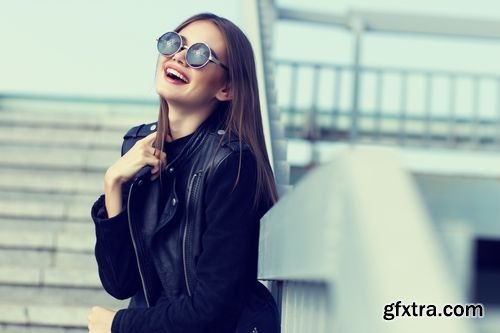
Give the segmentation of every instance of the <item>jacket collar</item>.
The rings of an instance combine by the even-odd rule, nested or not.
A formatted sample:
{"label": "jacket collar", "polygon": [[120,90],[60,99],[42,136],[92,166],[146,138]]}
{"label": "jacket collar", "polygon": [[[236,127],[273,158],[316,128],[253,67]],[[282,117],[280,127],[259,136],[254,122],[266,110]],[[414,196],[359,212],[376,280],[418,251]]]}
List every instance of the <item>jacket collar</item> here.
{"label": "jacket collar", "polygon": [[221,112],[216,110],[200,125],[185,145],[184,147],[175,159],[171,161],[167,164],[167,168],[171,167],[178,164],[190,156],[199,149],[203,146],[203,144],[211,133],[215,133],[218,130],[222,129],[223,123]]}

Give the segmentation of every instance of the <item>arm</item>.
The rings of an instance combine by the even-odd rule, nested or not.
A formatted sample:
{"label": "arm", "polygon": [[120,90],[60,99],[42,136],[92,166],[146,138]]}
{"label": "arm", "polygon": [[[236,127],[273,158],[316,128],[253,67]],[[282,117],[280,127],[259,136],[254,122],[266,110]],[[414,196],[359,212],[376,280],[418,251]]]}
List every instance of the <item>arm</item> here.
{"label": "arm", "polygon": [[259,220],[262,214],[253,205],[256,182],[256,163],[253,155],[249,152],[244,152],[238,185],[233,189],[238,172],[239,151],[228,156],[217,168],[208,182],[205,194],[207,227],[202,237],[202,251],[197,264],[197,277],[191,297],[184,295],[176,299],[163,299],[154,307],[147,309],[125,309],[118,312],[113,322],[113,332],[127,333],[132,332],[156,333],[161,332],[206,332],[215,321],[227,323],[228,327],[232,327],[236,321],[244,300],[256,278]]}
{"label": "arm", "polygon": [[104,185],[105,194],[99,198],[92,208],[92,217],[95,223],[96,231],[96,239],[95,254],[99,269],[100,279],[105,289],[113,296],[120,299],[129,298],[136,293],[140,285],[135,254],[130,238],[128,217],[123,200],[127,198],[129,186],[135,174],[147,164],[153,167],[151,171],[153,178],[158,176],[161,166],[167,156],[163,153],[159,154],[152,146],[157,133],[153,133],[136,142],[121,158],[108,168],[105,176]]}
{"label": "arm", "polygon": [[106,211],[104,194],[102,195],[92,207],[92,215],[95,225],[96,236],[95,255],[98,266],[99,276],[104,289],[112,296],[119,299],[125,299],[134,295],[140,286],[140,280],[133,247],[130,238],[130,234],[128,228],[127,213],[125,210],[113,217],[109,218]]}

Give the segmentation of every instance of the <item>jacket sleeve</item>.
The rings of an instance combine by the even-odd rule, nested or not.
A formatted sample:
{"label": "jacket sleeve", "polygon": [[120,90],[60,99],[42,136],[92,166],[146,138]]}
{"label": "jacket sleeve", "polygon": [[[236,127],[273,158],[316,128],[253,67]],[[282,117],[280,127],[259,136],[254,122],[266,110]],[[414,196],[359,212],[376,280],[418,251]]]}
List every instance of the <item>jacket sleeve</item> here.
{"label": "jacket sleeve", "polygon": [[256,279],[259,223],[261,212],[253,206],[257,175],[255,158],[251,152],[247,151],[242,154],[242,161],[238,184],[235,187],[235,181],[238,175],[240,152],[232,152],[216,168],[206,185],[204,196],[206,207],[205,215],[207,224],[202,236],[202,250],[196,266],[197,280],[194,284],[191,296],[184,295],[176,299],[162,298],[155,306],[145,309],[125,309],[118,311],[113,322],[112,333],[141,332],[145,333],[174,332],[205,332],[216,323],[225,323],[230,327],[235,324],[245,299]]}
{"label": "jacket sleeve", "polygon": [[96,236],[95,255],[98,266],[99,276],[104,289],[112,296],[119,299],[125,299],[134,295],[140,287],[140,280],[134,251],[128,227],[127,211],[125,209],[116,216],[108,218],[105,206],[105,197],[102,195],[94,204],[92,208],[91,213],[95,226]]}
{"label": "jacket sleeve", "polygon": [[[105,205],[105,196],[101,195],[91,208],[91,215],[95,225],[96,238],[95,253],[100,279],[105,290],[114,297],[120,299],[125,299],[135,295],[140,287],[140,279],[138,271],[137,264],[130,234],[128,227],[127,204],[128,192],[130,187],[130,183],[125,183],[122,188],[122,204],[123,210],[115,217],[109,219]],[[134,127],[125,134],[125,139],[122,145],[121,152],[122,157],[137,141],[128,139],[126,137],[140,127]]]}

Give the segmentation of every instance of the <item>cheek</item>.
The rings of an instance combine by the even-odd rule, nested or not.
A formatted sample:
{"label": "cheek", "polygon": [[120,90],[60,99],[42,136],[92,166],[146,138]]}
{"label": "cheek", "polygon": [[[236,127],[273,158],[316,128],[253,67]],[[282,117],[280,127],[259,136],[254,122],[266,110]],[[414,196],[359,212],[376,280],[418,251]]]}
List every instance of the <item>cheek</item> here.
{"label": "cheek", "polygon": [[215,90],[217,90],[223,86],[224,86],[225,82],[225,80],[224,75],[222,75],[218,72],[216,73],[212,73],[211,75],[207,75],[206,82],[207,85]]}

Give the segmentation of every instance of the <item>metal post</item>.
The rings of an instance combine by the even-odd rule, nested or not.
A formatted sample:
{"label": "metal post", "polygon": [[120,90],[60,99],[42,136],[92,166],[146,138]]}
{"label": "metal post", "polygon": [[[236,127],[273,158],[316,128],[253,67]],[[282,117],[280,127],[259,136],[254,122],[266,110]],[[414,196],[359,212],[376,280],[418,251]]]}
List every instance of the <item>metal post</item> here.
{"label": "metal post", "polygon": [[263,34],[261,25],[261,21],[265,18],[258,16],[262,13],[258,11],[263,4],[262,1],[246,0],[243,4],[241,8],[246,13],[245,18],[245,26],[247,35],[251,42],[254,49],[255,59],[259,84],[259,93],[261,101],[261,107],[263,127],[266,140],[266,147],[269,157],[271,166],[274,170],[274,161],[271,141],[272,141],[270,125],[270,118],[268,105],[269,91],[268,83],[264,69],[266,61],[270,61],[266,57],[265,51],[263,47]]}
{"label": "metal post", "polygon": [[374,133],[374,138],[375,142],[379,142],[382,136],[381,122],[382,118],[383,98],[384,89],[383,72],[382,70],[377,70],[376,75],[377,79],[376,88],[375,118]]}
{"label": "metal post", "polygon": [[496,147],[500,147],[500,79],[497,79],[496,82],[496,90],[497,88],[496,95],[496,107],[497,111],[496,128]]}
{"label": "metal post", "polygon": [[318,112],[319,86],[320,86],[319,82],[321,78],[321,72],[320,67],[321,66],[317,65],[312,68],[313,72],[312,93],[313,93],[312,104],[307,111],[306,124],[306,138],[312,141],[316,140],[320,138],[319,121],[317,114]]}
{"label": "metal post", "polygon": [[474,147],[478,147],[481,142],[480,136],[481,136],[479,128],[480,126],[480,118],[479,114],[480,110],[480,80],[479,76],[475,76],[472,82],[473,86],[472,97],[472,121],[470,135],[470,140],[473,146]]}
{"label": "metal post", "polygon": [[400,79],[401,79],[400,96],[400,103],[399,126],[399,141],[401,145],[406,145],[407,132],[406,134],[407,129],[406,125],[407,121],[407,112],[408,104],[407,106],[408,90],[408,78],[409,74],[405,71],[402,71]]}
{"label": "metal post", "polygon": [[354,35],[353,56],[353,85],[352,98],[351,121],[350,133],[349,138],[352,143],[358,139],[359,125],[359,104],[360,82],[360,65],[362,36],[364,28],[364,23],[360,17],[355,16],[350,19],[350,25]]}
{"label": "metal post", "polygon": [[432,89],[433,81],[433,77],[430,72],[425,74],[426,78],[425,83],[425,92],[426,90],[425,98],[425,102],[424,131],[424,146],[430,146],[432,139],[432,132],[431,123],[433,100],[433,87]]}
{"label": "metal post", "polygon": [[447,139],[449,147],[454,147],[456,143],[456,97],[457,83],[457,79],[456,75],[450,75],[449,80],[449,122],[448,139]]}
{"label": "metal post", "polygon": [[342,73],[340,67],[335,67],[335,76],[334,91],[333,112],[331,125],[332,131],[332,138],[336,139],[336,138],[341,130],[339,125],[340,123],[341,105],[340,101],[341,97],[342,79]]}

